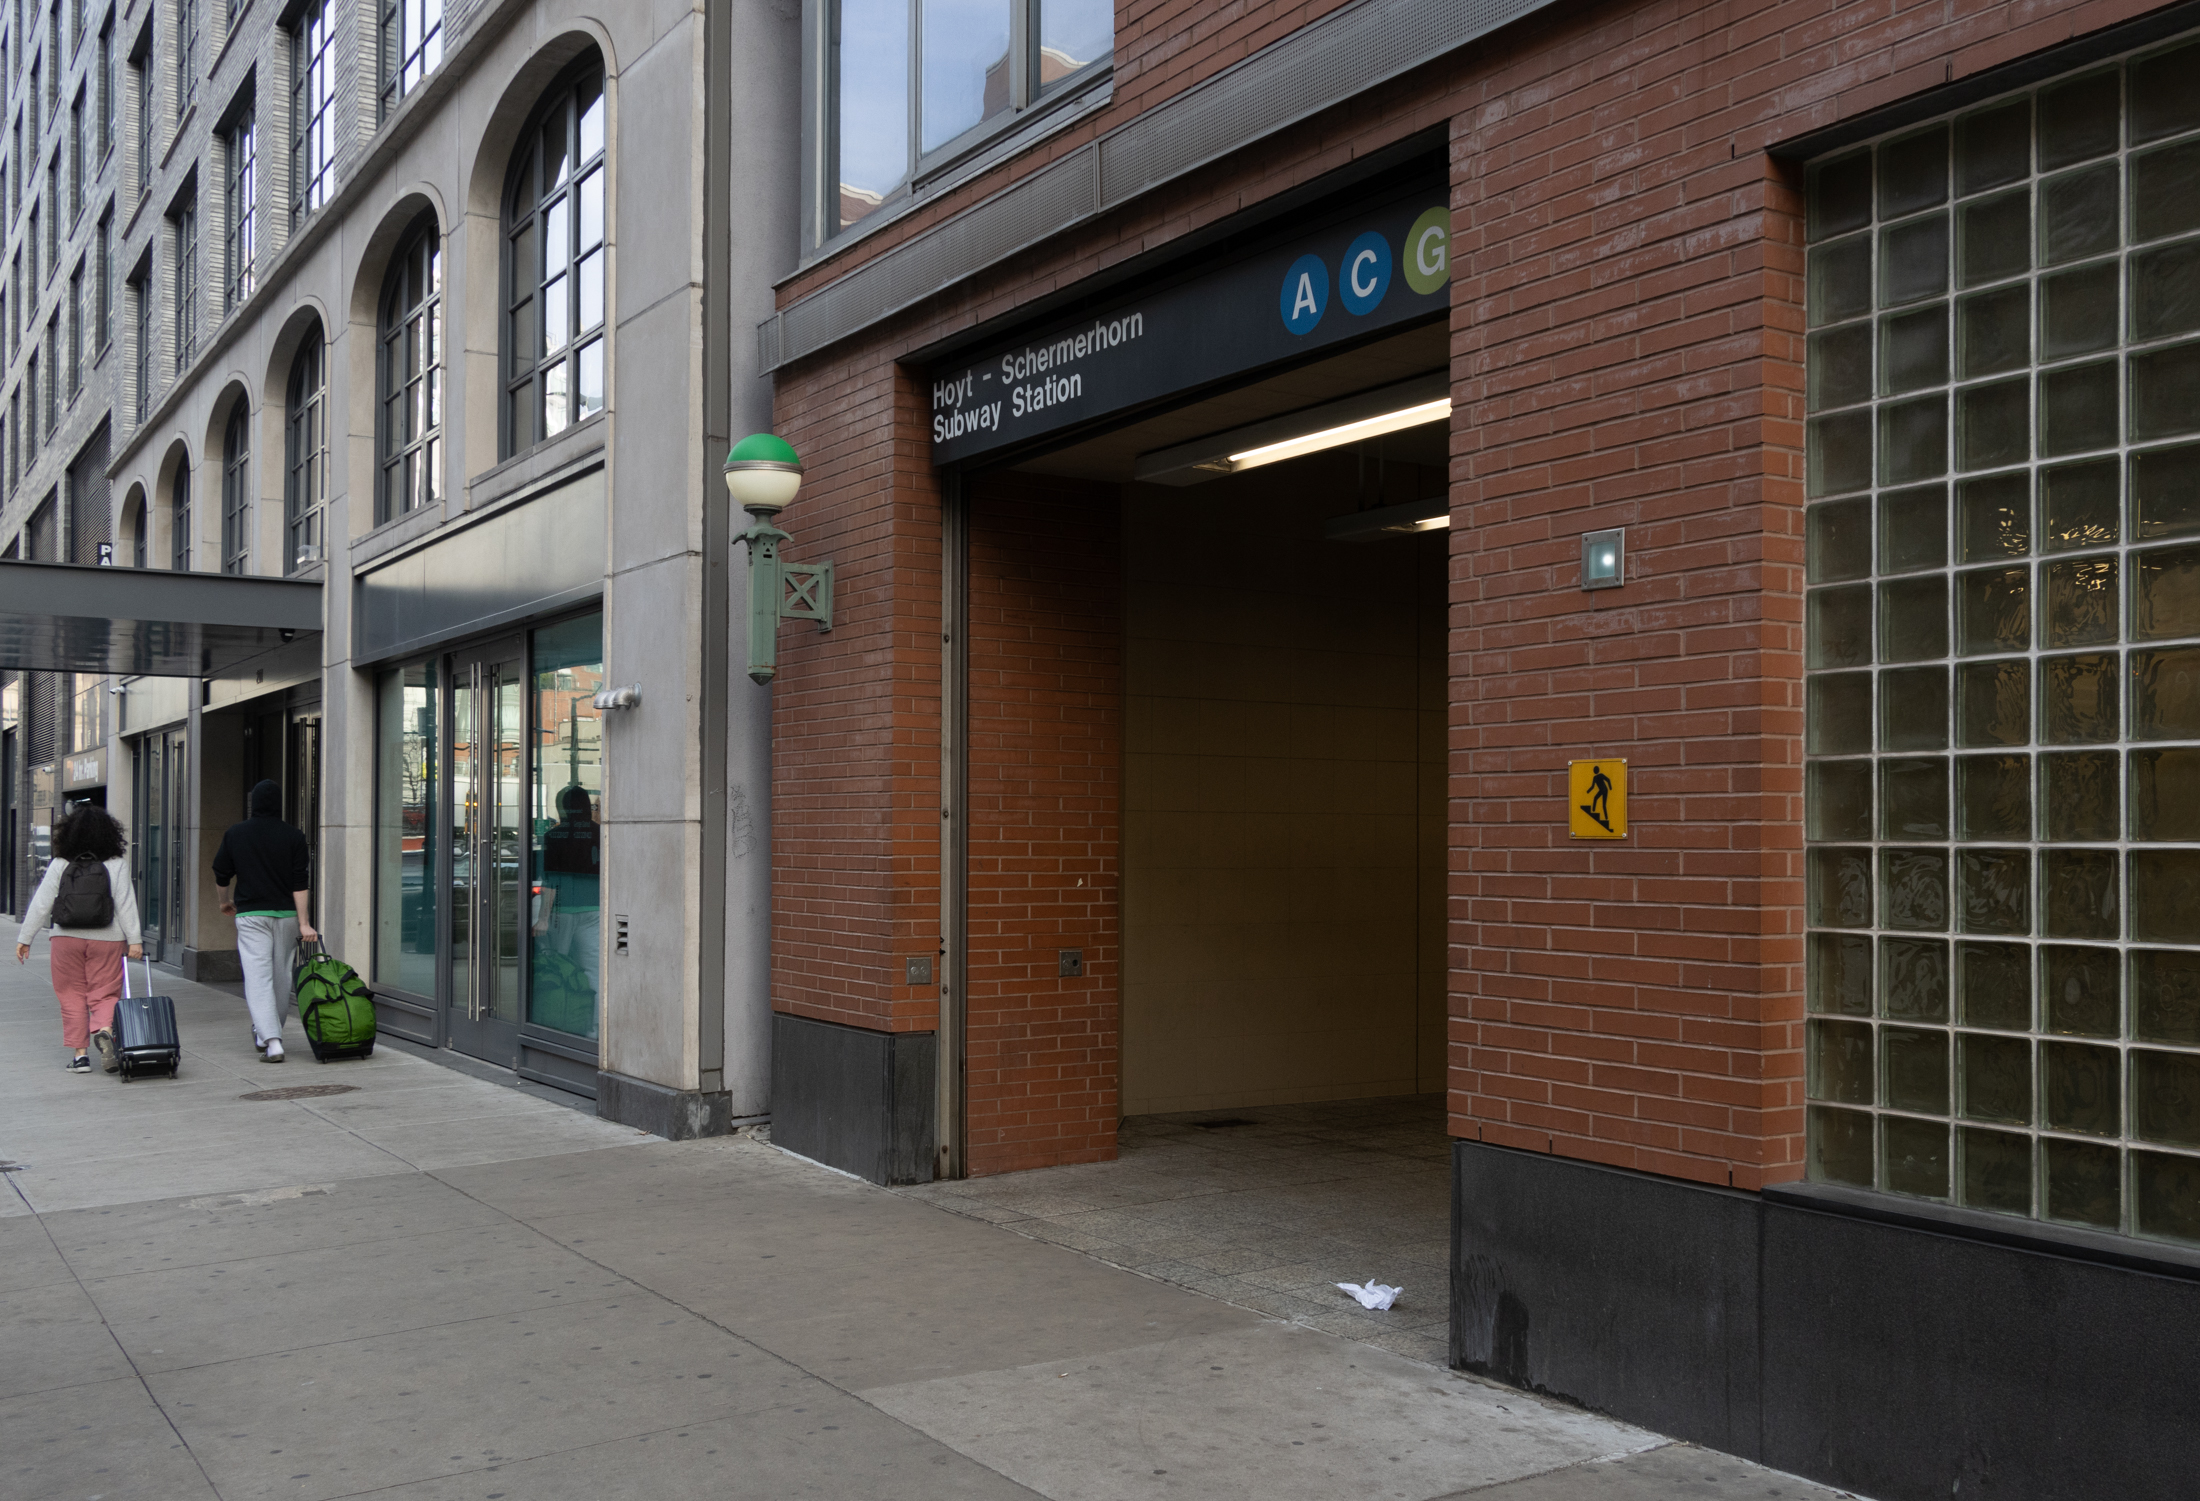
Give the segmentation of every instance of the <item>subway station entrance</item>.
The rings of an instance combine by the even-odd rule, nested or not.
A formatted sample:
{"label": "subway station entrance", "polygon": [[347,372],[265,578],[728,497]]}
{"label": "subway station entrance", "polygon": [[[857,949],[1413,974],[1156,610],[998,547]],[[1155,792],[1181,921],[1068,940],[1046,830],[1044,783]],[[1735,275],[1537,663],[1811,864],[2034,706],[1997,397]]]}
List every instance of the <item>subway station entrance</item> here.
{"label": "subway station entrance", "polygon": [[[901,581],[922,590],[936,546],[940,658],[910,676],[911,734],[938,683],[938,845],[916,824],[893,860],[893,958],[877,1017],[852,1012],[850,986],[867,982],[837,939],[809,949],[804,922],[866,871],[840,873],[829,827],[849,755],[837,743],[791,739],[775,748],[775,937],[774,1141],[888,1184],[977,1178],[1109,1161],[1152,1136],[1125,1123],[1224,1120],[1351,1102],[1430,1100],[1446,1081],[1447,577],[1451,429],[1449,211],[1443,159],[1426,142],[1341,186],[1216,227],[1199,252],[1071,290],[1044,315],[905,357],[925,396],[940,531],[916,540]],[[784,636],[782,691],[853,647],[854,613],[829,636]],[[895,774],[916,799],[928,769],[915,760]],[[932,602],[909,596],[913,651]],[[1442,1147],[1441,1111],[1424,1108],[1430,1147]]]}
{"label": "subway station entrance", "polygon": [[1440,1095],[1445,1081],[1446,634],[1449,434],[1448,216],[1439,172],[1410,161],[1390,175],[1059,321],[928,367],[946,522],[943,939],[936,1156],[926,1177],[958,1179],[1107,1159],[1154,1134],[1125,1129],[1135,1121],[1257,1120],[1259,1110]]}
{"label": "subway station entrance", "polygon": [[[1443,324],[1428,324],[1230,393],[1179,407],[977,480],[971,488],[974,540],[1013,530],[1065,482],[1104,487],[1116,520],[1120,611],[1121,1115],[1138,1117],[1441,1091],[1444,1074],[1444,808],[1446,439]],[[1257,460],[1223,474],[1197,460],[1250,449]]]}
{"label": "subway station entrance", "polygon": [[[961,494],[968,552],[968,947],[972,994],[962,1037],[965,1170],[917,1191],[936,1204],[1244,1305],[1442,1366],[1449,1335],[1446,1067],[1447,323],[1418,324],[967,477]],[[1368,1277],[1408,1288],[1397,1310],[1370,1314],[1335,1288]],[[1114,1084],[1113,1096],[1077,1143],[1059,1118]],[[1114,1078],[1093,1047],[1113,1026]]]}

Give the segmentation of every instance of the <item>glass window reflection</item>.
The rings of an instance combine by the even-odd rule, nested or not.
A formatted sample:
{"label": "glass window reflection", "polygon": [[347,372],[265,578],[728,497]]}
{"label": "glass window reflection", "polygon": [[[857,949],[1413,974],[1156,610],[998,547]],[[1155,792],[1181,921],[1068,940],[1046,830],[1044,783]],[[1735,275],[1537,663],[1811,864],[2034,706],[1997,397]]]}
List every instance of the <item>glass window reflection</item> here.
{"label": "glass window reflection", "polygon": [[833,0],[825,39],[830,96],[811,128],[823,135],[825,176],[817,234],[826,239],[874,214],[907,185],[924,159],[1010,122],[1057,86],[1106,61],[1113,51],[1113,0]]}
{"label": "glass window reflection", "polygon": [[601,915],[600,911],[602,780],[601,717],[592,700],[603,684],[601,615],[591,615],[535,631],[532,676],[533,765],[530,776],[532,863],[528,1020],[536,1025],[591,1038],[597,1036],[601,961]]}
{"label": "glass window reflection", "polygon": [[432,999],[436,993],[436,935],[438,906],[436,804],[437,797],[439,684],[436,665],[432,661],[381,673],[378,684],[379,720],[377,763],[374,979],[377,984]]}

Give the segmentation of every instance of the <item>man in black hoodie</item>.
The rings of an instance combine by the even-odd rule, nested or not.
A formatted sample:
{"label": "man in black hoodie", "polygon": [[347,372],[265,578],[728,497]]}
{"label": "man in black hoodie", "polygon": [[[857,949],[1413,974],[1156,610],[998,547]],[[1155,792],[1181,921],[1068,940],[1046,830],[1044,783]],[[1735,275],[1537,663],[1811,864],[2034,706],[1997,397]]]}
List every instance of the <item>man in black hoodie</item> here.
{"label": "man in black hoodie", "polygon": [[319,938],[309,919],[309,848],[304,834],[281,818],[281,788],[272,780],[262,780],[249,791],[247,819],[228,828],[212,863],[223,912],[234,914],[241,963],[256,1047],[268,1063],[283,1061],[282,1022],[298,941]]}

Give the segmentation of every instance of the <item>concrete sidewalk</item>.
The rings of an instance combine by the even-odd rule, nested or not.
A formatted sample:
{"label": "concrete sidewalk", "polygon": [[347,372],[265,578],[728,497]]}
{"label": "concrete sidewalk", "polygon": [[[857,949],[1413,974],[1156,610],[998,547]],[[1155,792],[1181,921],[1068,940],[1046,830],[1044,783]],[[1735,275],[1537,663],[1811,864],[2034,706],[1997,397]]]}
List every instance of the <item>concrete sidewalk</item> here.
{"label": "concrete sidewalk", "polygon": [[[1837,1493],[1158,1281],[822,1169],[749,1138],[669,1144],[395,1050],[349,1066],[257,1062],[239,1000],[163,975],[185,1035],[183,1078],[132,1082],[66,1074],[41,952],[0,974],[0,1159],[0,1493],[12,1498],[693,1497],[1432,1498],[1472,1493],[1506,1501],[1833,1497]],[[347,1093],[283,1101],[241,1097],[298,1085],[352,1085]]]}

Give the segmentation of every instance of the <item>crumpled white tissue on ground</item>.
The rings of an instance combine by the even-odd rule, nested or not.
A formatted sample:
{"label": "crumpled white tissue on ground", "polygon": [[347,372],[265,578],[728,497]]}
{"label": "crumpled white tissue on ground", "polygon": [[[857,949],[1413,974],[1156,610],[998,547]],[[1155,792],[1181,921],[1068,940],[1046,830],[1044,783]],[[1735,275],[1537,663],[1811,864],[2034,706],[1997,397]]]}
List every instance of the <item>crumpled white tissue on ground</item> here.
{"label": "crumpled white tissue on ground", "polygon": [[1371,1310],[1389,1310],[1403,1291],[1402,1287],[1384,1285],[1371,1280],[1366,1285],[1339,1283],[1335,1285],[1354,1298],[1365,1308]]}

